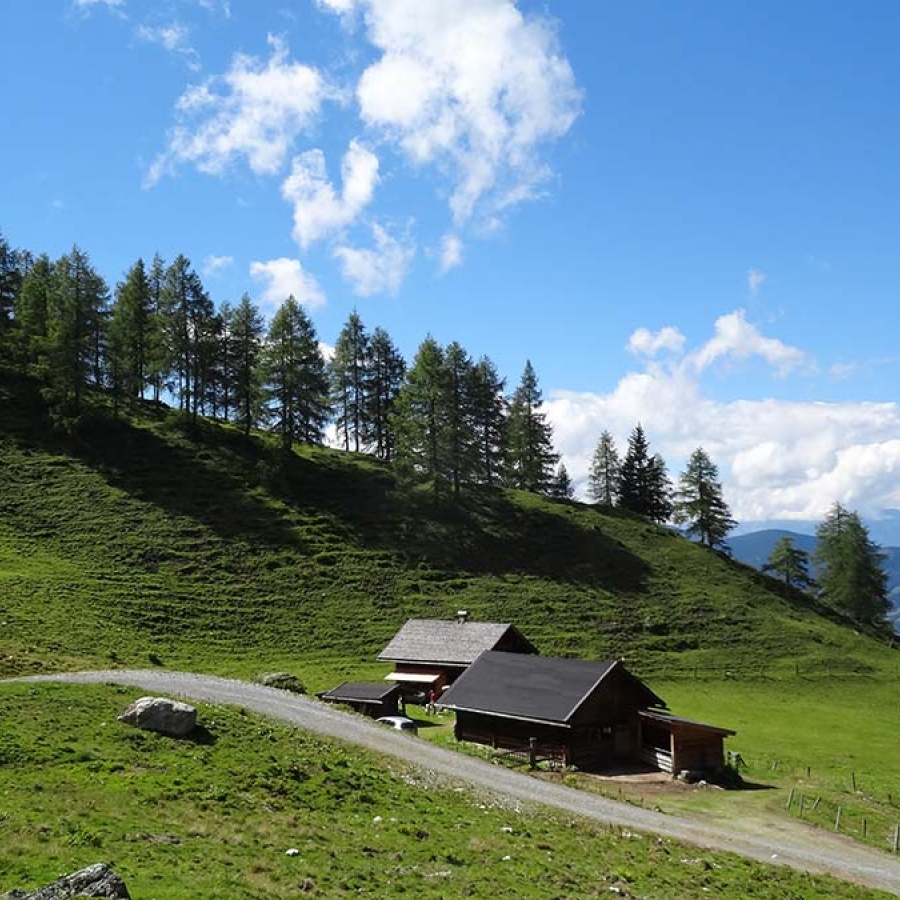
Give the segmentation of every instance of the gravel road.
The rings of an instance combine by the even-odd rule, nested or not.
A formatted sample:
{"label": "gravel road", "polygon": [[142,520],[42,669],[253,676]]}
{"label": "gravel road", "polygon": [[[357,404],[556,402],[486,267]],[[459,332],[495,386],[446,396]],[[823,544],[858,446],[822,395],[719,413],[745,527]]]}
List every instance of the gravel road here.
{"label": "gravel road", "polygon": [[534,778],[384,728],[311,699],[260,685],[218,677],[160,670],[109,670],[16,678],[14,682],[48,681],[82,683],[110,683],[132,686],[156,694],[178,695],[201,702],[234,705],[290,724],[416,764],[451,782],[467,784],[513,803],[541,804],[606,824],[657,834],[706,848],[729,851],[759,861],[790,866],[801,871],[823,873],[900,895],[900,860],[836,835],[802,827],[766,836],[738,831],[739,822],[731,822],[727,832],[709,824],[642,809]]}

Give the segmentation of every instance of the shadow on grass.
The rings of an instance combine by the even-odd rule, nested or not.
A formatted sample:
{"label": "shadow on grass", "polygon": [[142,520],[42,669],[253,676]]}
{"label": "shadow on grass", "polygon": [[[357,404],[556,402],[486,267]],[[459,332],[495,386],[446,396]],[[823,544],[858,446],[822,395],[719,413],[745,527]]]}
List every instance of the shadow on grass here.
{"label": "shadow on grass", "polygon": [[216,735],[202,724],[198,724],[194,728],[191,733],[184,738],[185,741],[198,745],[207,746],[211,746],[215,744],[217,740]]}

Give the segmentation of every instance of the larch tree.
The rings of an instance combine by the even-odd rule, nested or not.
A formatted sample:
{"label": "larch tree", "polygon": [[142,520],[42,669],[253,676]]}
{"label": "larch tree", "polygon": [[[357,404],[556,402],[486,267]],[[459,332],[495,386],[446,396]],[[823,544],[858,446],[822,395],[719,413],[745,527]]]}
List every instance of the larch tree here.
{"label": "larch tree", "polygon": [[161,256],[156,252],[147,273],[150,314],[147,327],[146,356],[146,378],[152,390],[152,399],[158,405],[167,379],[173,367],[173,348],[169,337],[172,332],[169,323],[168,295],[165,290],[166,276],[166,266]]}
{"label": "larch tree", "polygon": [[92,382],[99,386],[103,380],[103,359],[108,289],[105,282],[92,266],[86,253],[76,246],[71,252],[58,259],[53,267],[51,292],[46,341],[45,393],[55,411],[65,417],[79,414],[85,388]]}
{"label": "larch tree", "polygon": [[883,567],[885,556],[871,540],[867,529],[856,512],[850,511],[836,502],[816,531],[817,544],[814,559],[818,567],[818,582],[823,599],[831,606],[860,622],[882,623],[889,609],[887,577]]}
{"label": "larch tree", "polygon": [[139,258],[128,270],[123,281],[117,285],[110,323],[110,347],[116,373],[115,381],[132,401],[142,397],[147,383],[147,362],[152,312],[150,286],[143,260]]}
{"label": "larch tree", "polygon": [[614,507],[618,501],[621,464],[618,452],[613,438],[609,431],[604,430],[601,435],[591,461],[588,479],[588,493],[596,503],[608,507]]}
{"label": "larch tree", "polygon": [[21,373],[40,378],[45,376],[49,317],[53,308],[54,276],[53,264],[45,253],[36,258],[24,277],[15,303],[15,330],[16,350],[15,355]]}
{"label": "larch tree", "polygon": [[673,519],[678,524],[686,524],[687,534],[709,547],[715,547],[724,543],[726,536],[736,525],[724,500],[717,468],[703,448],[699,446],[692,454],[680,479],[673,506]]}
{"label": "larch tree", "polygon": [[766,562],[761,571],[773,573],[789,587],[808,590],[814,586],[814,581],[810,574],[810,557],[807,552],[795,546],[793,539],[787,535],[783,535],[776,542],[772,549]]}
{"label": "larch tree", "polygon": [[472,385],[472,361],[468,354],[459,343],[453,342],[445,349],[444,362],[446,370],[447,450],[447,462],[448,474],[454,497],[459,497],[463,483],[470,483],[474,480],[476,435],[472,421],[470,392]]}
{"label": "larch tree", "polygon": [[367,428],[366,416],[371,379],[369,339],[362,321],[356,310],[352,310],[335,343],[334,355],[329,366],[332,405],[335,412],[335,423],[338,437],[347,452],[352,448],[358,454],[364,445]]}
{"label": "larch tree", "polygon": [[5,237],[0,231],[0,349],[9,343],[11,338],[14,311],[24,275],[23,255],[11,246]]}
{"label": "larch tree", "polygon": [[396,446],[396,435],[393,424],[393,410],[406,373],[406,364],[387,331],[378,326],[372,333],[369,343],[367,365],[369,379],[364,418],[364,437],[367,448],[374,451],[377,458],[387,461],[393,460]]}
{"label": "larch tree", "polygon": [[509,412],[508,478],[511,485],[518,489],[541,493],[548,493],[558,457],[553,449],[552,429],[541,409],[542,405],[542,395],[535,372],[529,359],[526,363],[521,380],[510,401]]}
{"label": "larch tree", "polygon": [[550,495],[555,498],[569,500],[573,499],[575,494],[574,490],[574,486],[563,462],[561,462],[558,467],[550,486]]}

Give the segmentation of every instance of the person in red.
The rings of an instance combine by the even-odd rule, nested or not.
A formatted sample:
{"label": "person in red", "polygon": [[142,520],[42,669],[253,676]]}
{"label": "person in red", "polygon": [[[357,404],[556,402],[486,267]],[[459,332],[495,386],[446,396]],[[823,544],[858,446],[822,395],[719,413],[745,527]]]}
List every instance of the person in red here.
{"label": "person in red", "polygon": [[426,712],[433,715],[436,711],[435,705],[436,697],[436,693],[434,688],[430,688],[428,695],[428,701],[426,707]]}

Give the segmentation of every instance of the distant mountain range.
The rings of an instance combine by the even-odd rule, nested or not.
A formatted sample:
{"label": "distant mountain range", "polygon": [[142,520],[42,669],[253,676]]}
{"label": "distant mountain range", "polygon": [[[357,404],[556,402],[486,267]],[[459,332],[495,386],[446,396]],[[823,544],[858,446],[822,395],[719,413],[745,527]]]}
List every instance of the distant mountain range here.
{"label": "distant mountain range", "polygon": [[[816,548],[815,534],[774,527],[769,527],[761,530],[729,536],[727,542],[735,559],[759,569],[765,564],[778,540],[783,537],[790,537],[797,548],[813,555]],[[881,550],[885,555],[884,568],[888,576],[889,595],[895,610],[893,617],[896,621],[900,620],[900,546],[888,546],[881,544]],[[898,544],[900,544],[900,511],[891,510],[895,517],[892,522],[882,521],[881,534],[891,534],[892,528],[896,530]],[[871,523],[866,522],[871,538],[877,543],[882,543],[876,538]],[[792,522],[795,527],[802,527],[808,523]],[[811,573],[815,575],[814,565]],[[814,522],[811,531],[815,530]]]}
{"label": "distant mountain range", "polygon": [[[756,532],[771,531],[781,531],[808,536],[814,535],[820,521],[771,519],[769,520],[743,521],[736,527],[728,544],[733,544],[736,536],[741,536]],[[900,547],[900,509],[884,509],[876,516],[862,518],[872,540],[883,547]]]}

